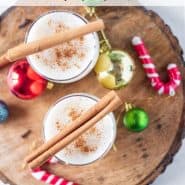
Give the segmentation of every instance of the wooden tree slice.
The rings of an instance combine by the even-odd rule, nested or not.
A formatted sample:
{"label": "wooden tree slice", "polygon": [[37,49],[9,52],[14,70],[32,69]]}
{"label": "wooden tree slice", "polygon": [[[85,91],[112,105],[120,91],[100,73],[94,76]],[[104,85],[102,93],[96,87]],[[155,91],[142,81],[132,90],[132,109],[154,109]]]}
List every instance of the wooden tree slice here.
{"label": "wooden tree slice", "polygon": [[[163,79],[166,80],[166,67],[169,62],[177,63],[182,72],[184,83],[184,71],[182,63],[181,49],[176,38],[172,34],[170,30],[157,14],[142,8],[130,7],[116,7],[114,8],[98,8],[97,11],[100,17],[104,19],[106,26],[106,33],[110,40],[113,47],[127,51],[132,56],[135,61],[136,69],[135,75],[131,83],[125,88],[119,91],[122,95],[123,100],[144,108],[149,113],[150,119],[150,124],[148,129],[141,133],[132,133],[126,130],[122,125],[122,119],[120,119],[118,126],[118,131],[116,143],[117,151],[112,150],[104,159],[87,166],[79,167],[58,165],[53,167],[49,167],[52,172],[84,185],[93,185],[97,184],[108,185],[126,185],[147,184],[153,181],[167,166],[180,146],[184,123],[184,118],[183,114],[184,106],[184,88],[182,84],[174,97],[159,96],[150,85],[145,75],[141,65],[131,45],[131,38],[136,35],[141,36],[145,41],[148,48]],[[34,100],[28,101],[23,101],[18,99],[9,92],[6,82],[8,67],[0,71],[0,78],[0,98],[7,102],[10,107],[11,116],[7,123],[0,126],[0,142],[1,146],[0,153],[1,158],[0,171],[15,184],[20,185],[25,185],[42,184],[31,177],[29,171],[21,169],[22,160],[28,153],[30,147],[34,141],[42,139],[42,124],[44,115],[50,106],[59,98],[70,93],[79,92],[86,92],[101,97],[109,90],[103,88],[98,82],[93,72],[84,79],[76,83],[65,85],[57,85],[51,90],[46,91],[42,96]],[[2,18],[0,24],[0,55],[9,48],[23,41],[27,30],[31,22],[44,12],[55,9],[66,9],[76,11],[83,15],[85,14],[84,8],[64,7],[16,7],[7,12]],[[26,139],[20,136],[29,129],[33,130]],[[121,110],[117,110],[117,115]]]}

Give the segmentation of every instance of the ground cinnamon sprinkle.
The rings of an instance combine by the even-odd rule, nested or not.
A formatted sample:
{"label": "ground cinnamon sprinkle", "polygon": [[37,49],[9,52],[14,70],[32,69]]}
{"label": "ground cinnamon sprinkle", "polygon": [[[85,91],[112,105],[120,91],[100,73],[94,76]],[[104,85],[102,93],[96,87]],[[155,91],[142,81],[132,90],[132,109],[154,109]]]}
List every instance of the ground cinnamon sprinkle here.
{"label": "ground cinnamon sprinkle", "polygon": [[63,52],[63,56],[67,58],[70,58],[77,53],[77,50],[74,48],[70,48],[72,49],[64,49]]}
{"label": "ground cinnamon sprinkle", "polygon": [[82,35],[79,39],[80,42],[83,42],[84,41],[84,37]]}
{"label": "ground cinnamon sprinkle", "polygon": [[69,29],[66,25],[59,23],[58,24],[56,27],[55,32],[58,33],[62,31],[68,30]]}
{"label": "ground cinnamon sprinkle", "polygon": [[[53,64],[53,63],[58,66],[64,71],[65,71],[71,67],[74,66],[78,68],[79,68],[79,61],[71,61],[74,56],[81,60],[85,57],[85,53],[86,53],[85,49],[83,48],[84,42],[84,38],[83,36],[81,37],[68,42],[62,44],[56,47],[52,48],[52,49],[54,52],[55,58],[53,62],[50,61],[50,62],[46,64],[52,66]],[[57,33],[64,31],[71,29],[70,28],[64,24],[58,22],[57,24],[54,20],[49,20],[48,22],[48,26],[52,28],[56,34]]]}
{"label": "ground cinnamon sprinkle", "polygon": [[70,107],[70,110],[68,114],[69,118],[70,116],[71,121],[75,121],[78,117],[80,117],[83,112],[83,110],[78,110],[77,112],[77,109],[76,109],[72,107],[71,109]]}
{"label": "ground cinnamon sprinkle", "polygon": [[40,55],[39,54],[35,54],[36,58],[39,59],[40,59]]}
{"label": "ground cinnamon sprinkle", "polygon": [[61,51],[57,48],[55,48],[55,53],[58,59],[59,58],[63,55],[62,54]]}
{"label": "ground cinnamon sprinkle", "polygon": [[82,152],[87,153],[92,152],[97,150],[97,146],[90,146],[88,145],[86,140],[84,136],[83,135],[81,136],[75,141],[74,142],[74,146],[80,150]]}
{"label": "ground cinnamon sprinkle", "polygon": [[60,127],[62,127],[59,121],[58,122],[57,120],[56,125],[57,130],[62,130],[62,128]]}
{"label": "ground cinnamon sprinkle", "polygon": [[62,22],[57,22],[54,20],[50,19],[48,22],[48,25],[50,28],[55,30],[55,34],[56,33],[69,29],[69,27],[68,27],[64,24],[60,23]]}
{"label": "ground cinnamon sprinkle", "polygon": [[74,40],[73,41],[67,42],[61,45],[54,48],[55,57],[55,61],[54,62],[63,70],[69,69],[72,65],[80,67],[79,66],[77,61],[70,62],[71,59],[75,56],[81,60],[85,57],[85,52],[80,49],[80,48],[82,45],[83,44],[79,44],[78,41]]}
{"label": "ground cinnamon sprinkle", "polygon": [[[90,136],[93,136],[97,138],[100,138],[101,136],[101,132],[94,126],[85,133],[82,135],[72,143],[71,142],[71,146],[81,151],[79,152],[88,153],[93,152],[97,150],[97,143],[92,145],[93,144],[89,145],[87,142],[87,138]],[[75,107],[70,107],[69,110],[68,115],[71,121],[75,121],[84,111],[85,110],[78,109]],[[61,123],[62,122],[57,121],[56,123],[56,127],[58,131],[62,130],[66,125]],[[65,148],[65,154],[68,155],[72,153],[72,147],[71,148],[70,145]]]}
{"label": "ground cinnamon sprinkle", "polygon": [[95,125],[94,127],[93,127],[87,131],[88,136],[89,135],[93,135],[94,133],[97,137],[99,134],[99,133]]}
{"label": "ground cinnamon sprinkle", "polygon": [[84,58],[85,57],[85,53],[82,52],[78,54],[79,56],[79,58]]}

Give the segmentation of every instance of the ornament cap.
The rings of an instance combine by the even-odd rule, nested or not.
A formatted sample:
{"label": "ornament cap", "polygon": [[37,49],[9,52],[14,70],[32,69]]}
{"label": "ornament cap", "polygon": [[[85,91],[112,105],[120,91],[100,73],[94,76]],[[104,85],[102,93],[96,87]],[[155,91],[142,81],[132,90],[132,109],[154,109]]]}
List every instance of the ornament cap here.
{"label": "ornament cap", "polygon": [[47,85],[47,89],[51,90],[52,88],[53,90],[54,84],[55,83],[50,82],[48,82]]}

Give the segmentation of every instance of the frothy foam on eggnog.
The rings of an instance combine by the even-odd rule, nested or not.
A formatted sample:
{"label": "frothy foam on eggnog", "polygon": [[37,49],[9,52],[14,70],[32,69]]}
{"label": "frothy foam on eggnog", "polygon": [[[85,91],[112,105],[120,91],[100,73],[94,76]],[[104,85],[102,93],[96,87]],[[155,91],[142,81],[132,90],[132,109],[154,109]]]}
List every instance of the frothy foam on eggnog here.
{"label": "frothy foam on eggnog", "polygon": [[[36,54],[29,56],[28,59],[33,68],[42,75],[52,80],[66,80],[77,77],[86,70],[94,58],[97,48],[96,44],[97,44],[94,34],[89,34],[79,38],[75,39],[52,48],[48,49]],[[32,26],[27,36],[26,42],[29,42],[43,38],[45,38],[50,35],[71,29],[86,24],[84,20],[78,16],[72,13],[68,12],[51,12],[39,18]]]}
{"label": "frothy foam on eggnog", "polygon": [[[115,133],[115,124],[111,115],[107,115],[93,127],[91,128],[77,139],[67,146],[55,156],[59,157],[58,158],[66,163],[77,165],[81,165],[90,163],[101,157],[105,153],[112,143],[114,139]],[[85,111],[86,111],[96,103],[95,100],[87,96],[81,96],[76,95],[67,97],[55,105],[49,112],[45,120],[44,127],[44,133],[46,141],[54,136],[68,124],[75,120],[77,118]]]}

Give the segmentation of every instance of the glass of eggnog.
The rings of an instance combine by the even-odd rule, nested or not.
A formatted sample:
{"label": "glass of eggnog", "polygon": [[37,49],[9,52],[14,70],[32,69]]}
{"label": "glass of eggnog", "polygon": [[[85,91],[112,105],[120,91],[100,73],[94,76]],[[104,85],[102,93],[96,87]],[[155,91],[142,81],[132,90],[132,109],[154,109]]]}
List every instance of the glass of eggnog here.
{"label": "glass of eggnog", "polygon": [[[38,53],[28,56],[27,59],[32,68],[39,74],[44,78],[50,81],[58,83],[69,83],[77,81],[88,75],[95,65],[97,61],[99,54],[99,41],[97,33],[91,33],[81,37],[62,44],[56,46]],[[78,14],[73,12],[63,11],[52,11],[45,14],[39,17],[32,25],[28,31],[26,35],[25,42],[28,43],[39,39],[46,38],[54,33],[58,33],[64,31],[84,25],[88,23],[88,21]]]}
{"label": "glass of eggnog", "polygon": [[[105,156],[112,147],[115,140],[116,134],[116,122],[113,113],[107,115],[94,126],[80,136],[55,155],[58,160],[66,164],[75,165],[86,165],[92,163],[101,158]],[[97,103],[98,99],[95,97],[88,94],[80,93],[75,94],[71,94],[60,99],[50,108],[45,117],[44,122],[44,127],[43,132],[45,141],[48,141],[61,131],[64,127],[77,119],[80,115],[84,113],[91,107]]]}

